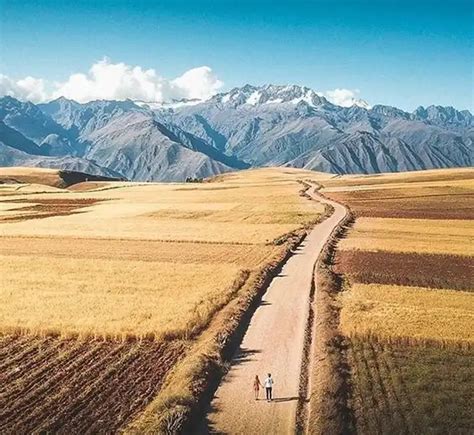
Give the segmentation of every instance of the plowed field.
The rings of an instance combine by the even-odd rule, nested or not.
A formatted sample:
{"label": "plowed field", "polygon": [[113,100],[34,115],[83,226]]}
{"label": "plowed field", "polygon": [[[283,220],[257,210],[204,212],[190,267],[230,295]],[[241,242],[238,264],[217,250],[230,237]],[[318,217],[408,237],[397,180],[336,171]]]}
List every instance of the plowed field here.
{"label": "plowed field", "polygon": [[178,360],[185,347],[181,342],[159,343],[145,341],[129,342],[116,342],[100,340],[80,340],[6,335],[0,337],[0,433],[54,432],[61,433],[84,433],[113,432],[125,424],[157,394],[168,371]]}

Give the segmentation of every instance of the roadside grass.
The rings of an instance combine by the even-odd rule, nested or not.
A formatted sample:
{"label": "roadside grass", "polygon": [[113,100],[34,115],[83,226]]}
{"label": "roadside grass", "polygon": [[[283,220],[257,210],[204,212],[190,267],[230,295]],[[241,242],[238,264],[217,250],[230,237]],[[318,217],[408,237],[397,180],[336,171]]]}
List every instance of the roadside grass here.
{"label": "roadside grass", "polygon": [[440,347],[427,345],[413,341],[411,343],[379,340],[376,341],[366,338],[350,338],[348,355],[352,370],[352,394],[351,407],[354,413],[355,429],[359,434],[388,433],[425,433],[436,434],[459,433],[470,433],[474,425],[474,417],[471,406],[474,387],[474,348],[470,346],[466,348],[460,348],[456,345]]}
{"label": "roadside grass", "polygon": [[283,249],[255,273],[251,274],[232,300],[217,313],[208,327],[192,345],[185,358],[173,368],[166,380],[162,390],[138,418],[125,428],[124,432],[131,434],[154,433],[193,433],[196,427],[192,424],[199,424],[202,413],[206,411],[213,392],[228,366],[228,363],[243,335],[260,298],[265,290],[295,247],[299,245],[305,236],[305,230],[298,230],[288,236],[282,245]]}
{"label": "roadside grass", "polygon": [[378,252],[354,250],[345,251],[341,249],[336,255],[334,272],[346,275],[351,282],[370,284],[371,283],[434,288],[469,291],[474,291],[474,258],[465,256],[435,254],[399,253],[382,251]]}

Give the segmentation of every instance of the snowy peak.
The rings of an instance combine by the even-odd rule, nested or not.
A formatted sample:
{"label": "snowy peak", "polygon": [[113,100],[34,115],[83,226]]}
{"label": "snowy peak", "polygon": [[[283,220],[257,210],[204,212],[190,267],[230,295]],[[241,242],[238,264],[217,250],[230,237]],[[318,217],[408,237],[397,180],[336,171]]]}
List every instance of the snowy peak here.
{"label": "snowy peak", "polygon": [[276,104],[291,104],[296,105],[299,103],[305,103],[310,106],[314,107],[329,104],[325,98],[313,90],[307,87],[295,85],[288,85],[284,86],[278,85],[253,86],[248,84],[240,88],[235,88],[228,92],[219,94],[211,98],[211,102],[227,105],[231,107],[244,106],[256,106]]}
{"label": "snowy peak", "polygon": [[164,102],[142,101],[133,101],[136,105],[142,108],[152,110],[157,110],[176,109],[188,106],[192,106],[203,102],[205,100],[195,99],[180,99],[178,100],[174,99],[169,101]]}
{"label": "snowy peak", "polygon": [[362,99],[358,99],[352,98],[352,106],[355,106],[360,107],[366,109],[370,109],[371,107],[367,101]]}

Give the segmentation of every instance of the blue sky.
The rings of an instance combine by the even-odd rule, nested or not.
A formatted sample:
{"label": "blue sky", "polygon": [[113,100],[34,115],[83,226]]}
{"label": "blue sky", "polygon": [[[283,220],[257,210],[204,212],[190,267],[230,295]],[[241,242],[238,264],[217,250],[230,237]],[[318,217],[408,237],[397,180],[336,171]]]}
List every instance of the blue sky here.
{"label": "blue sky", "polygon": [[224,84],[223,90],[249,83],[303,84],[322,92],[335,88],[358,89],[361,97],[373,104],[382,103],[412,110],[419,105],[438,104],[473,110],[473,3],[469,1],[356,1],[180,1],[102,0],[98,1],[0,0],[0,73],[15,79],[31,76],[51,81],[66,81],[72,73],[86,73],[92,64],[106,56],[112,61],[154,69],[160,75],[171,79],[194,67],[207,65]]}

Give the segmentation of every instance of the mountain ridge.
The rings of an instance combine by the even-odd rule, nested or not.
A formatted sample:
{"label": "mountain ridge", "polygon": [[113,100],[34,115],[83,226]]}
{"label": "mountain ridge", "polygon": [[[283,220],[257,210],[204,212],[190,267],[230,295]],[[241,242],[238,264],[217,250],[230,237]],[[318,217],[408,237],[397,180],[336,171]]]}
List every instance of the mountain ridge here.
{"label": "mountain ridge", "polygon": [[142,181],[181,181],[189,177],[205,177],[229,171],[260,166],[292,166],[338,173],[370,173],[473,165],[474,120],[470,111],[434,105],[420,106],[411,113],[385,104],[370,106],[363,102],[344,107],[332,103],[323,95],[305,86],[268,84],[263,86],[246,85],[217,94],[205,101],[183,100],[162,104],[146,102],[100,100],[80,103],[61,97],[48,103],[37,104],[20,102],[11,97],[0,97],[0,140],[4,145],[36,156],[31,161],[61,162],[76,157],[76,165],[90,164],[96,170]]}

